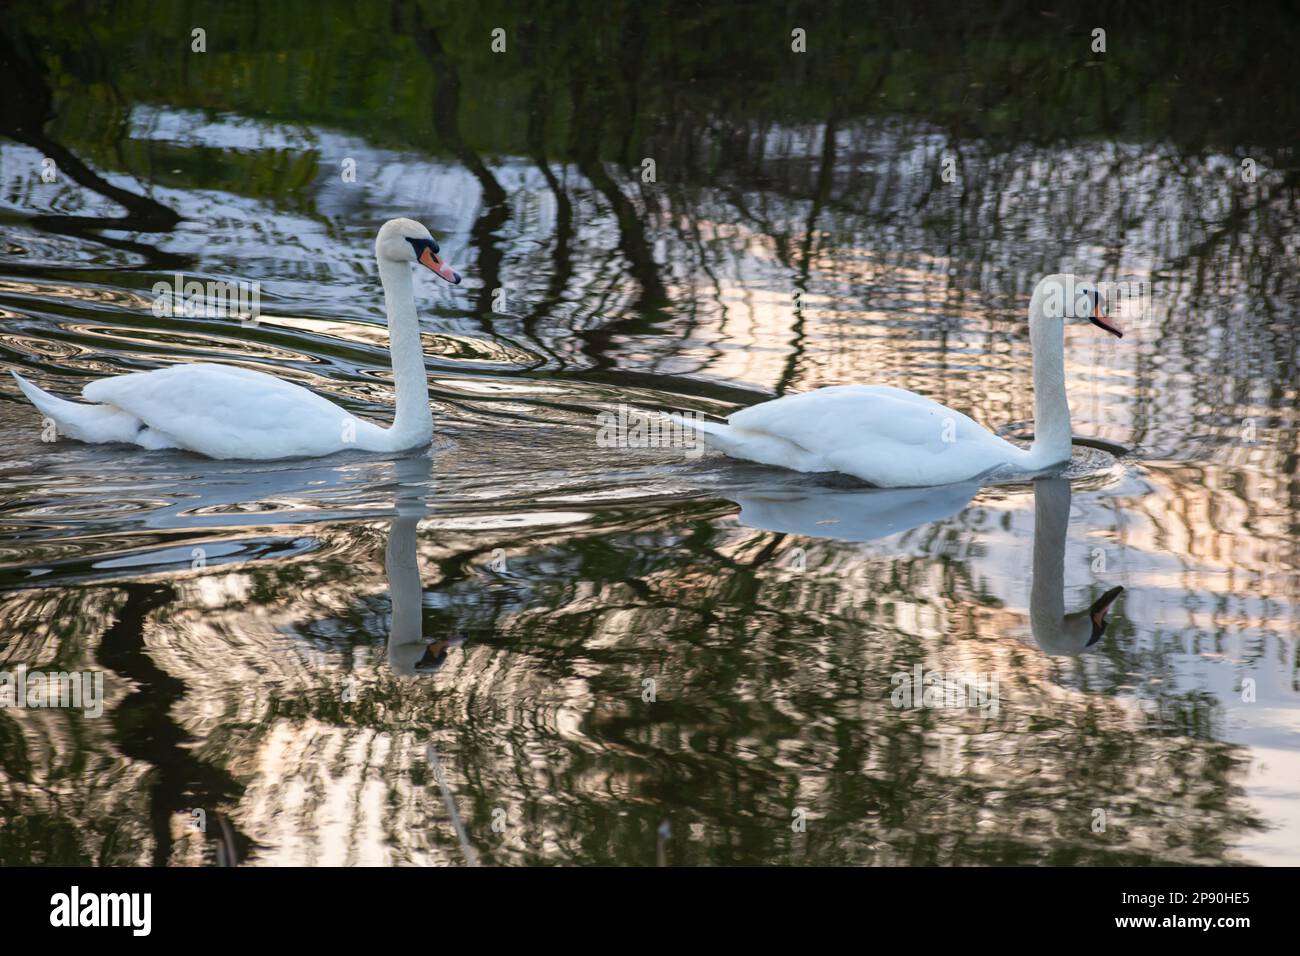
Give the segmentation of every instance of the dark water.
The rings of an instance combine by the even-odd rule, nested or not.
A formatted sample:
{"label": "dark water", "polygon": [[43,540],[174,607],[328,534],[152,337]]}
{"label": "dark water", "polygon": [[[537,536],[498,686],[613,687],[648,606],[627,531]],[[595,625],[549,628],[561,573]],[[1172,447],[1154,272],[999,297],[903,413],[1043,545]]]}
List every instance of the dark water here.
{"label": "dark water", "polygon": [[[605,5],[521,12],[507,5],[281,4],[249,7],[17,4],[0,30],[7,90],[0,141],[0,362],[63,396],[102,376],[196,360],[233,362],[300,382],[363,416],[387,422],[393,398],[372,239],[380,222],[404,214],[428,224],[466,280],[457,288],[422,275],[416,285],[438,436],[428,453],[253,464],[44,439],[39,418],[6,374],[0,397],[0,667],[103,673],[105,710],[0,709],[0,864],[288,864],[771,863],[872,864],[1300,862],[1297,401],[1300,296],[1295,15],[1278,10],[1243,19],[1209,6],[1163,24],[1115,13],[1105,55],[1089,52],[1091,24],[1041,5],[935,23],[902,9]],[[1067,329],[1066,372],[1076,434],[1121,446],[1120,455],[1081,446],[1067,475],[1054,480],[888,493],[667,448],[599,448],[596,415],[620,406],[723,414],[774,395],[859,380],[917,389],[1008,435],[1028,432],[1033,411],[1025,307],[1037,277],[1055,271],[1149,283],[1150,307],[1117,342],[1082,324]],[[175,274],[261,283],[261,322],[153,316],[153,284]],[[915,668],[996,676],[998,707],[896,707],[891,692]],[[1082,653],[1050,624],[1122,585],[1104,637]],[[808,28],[808,54],[789,52],[795,26]],[[207,53],[190,52],[194,26],[207,29]]]}

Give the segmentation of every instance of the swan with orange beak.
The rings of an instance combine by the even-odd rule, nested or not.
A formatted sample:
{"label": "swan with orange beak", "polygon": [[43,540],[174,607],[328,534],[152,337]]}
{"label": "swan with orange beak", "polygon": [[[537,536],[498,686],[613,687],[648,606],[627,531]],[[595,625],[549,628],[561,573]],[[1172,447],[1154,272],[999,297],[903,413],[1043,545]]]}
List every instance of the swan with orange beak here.
{"label": "swan with orange beak", "polygon": [[1072,436],[1064,362],[1066,321],[1084,318],[1117,338],[1123,334],[1106,316],[1099,288],[1065,273],[1044,277],[1035,287],[1028,309],[1034,404],[1034,442],[1028,450],[1014,445],[961,412],[912,391],[885,385],[842,384],[778,398],[732,413],[724,423],[678,417],[676,422],[699,433],[706,442],[732,457],[809,473],[841,472],[882,488],[925,487],[977,480],[995,473],[1006,476],[1043,472],[1065,465],[1071,458]]}
{"label": "swan with orange beak", "polygon": [[207,363],[180,364],[93,380],[81,389],[85,402],[74,402],[50,394],[13,371],[18,387],[44,416],[55,423],[59,435],[86,442],[133,444],[150,450],[179,449],[221,459],[265,460],[321,456],[349,450],[393,452],[429,444],[434,428],[412,279],[411,264],[419,264],[450,283],[459,284],[462,277],[441,258],[438,243],[422,224],[402,217],[381,226],[375,242],[376,267],[384,294],[396,408],[390,428],[365,419],[292,381],[250,367]]}

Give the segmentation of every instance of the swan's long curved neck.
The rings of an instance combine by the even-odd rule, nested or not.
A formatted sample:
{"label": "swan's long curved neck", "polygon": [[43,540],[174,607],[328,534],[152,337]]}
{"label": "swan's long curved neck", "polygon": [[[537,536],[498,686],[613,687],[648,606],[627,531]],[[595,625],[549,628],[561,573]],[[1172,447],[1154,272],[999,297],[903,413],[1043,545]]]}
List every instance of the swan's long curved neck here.
{"label": "swan's long curved neck", "polygon": [[381,283],[384,290],[391,359],[395,379],[396,412],[393,424],[387,431],[394,450],[409,447],[432,438],[432,415],[428,398],[428,387],[415,304],[410,266],[382,258],[378,259]]}
{"label": "swan's long curved neck", "polygon": [[1030,334],[1032,354],[1035,410],[1034,440],[1025,465],[1036,470],[1067,461],[1071,455],[1071,430],[1070,413],[1065,385],[1064,360],[1064,322],[1044,316],[1041,309],[1035,309],[1030,320]]}

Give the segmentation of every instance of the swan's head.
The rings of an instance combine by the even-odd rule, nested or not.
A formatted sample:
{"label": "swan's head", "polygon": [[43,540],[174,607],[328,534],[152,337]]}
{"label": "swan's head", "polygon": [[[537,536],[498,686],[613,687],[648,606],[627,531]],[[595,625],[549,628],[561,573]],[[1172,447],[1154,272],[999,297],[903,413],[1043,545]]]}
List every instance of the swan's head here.
{"label": "swan's head", "polygon": [[[1106,618],[1113,603],[1124,590],[1123,586],[1117,586],[1107,591],[1086,610],[1066,615],[1061,621],[1059,633],[1049,628],[1035,628],[1034,635],[1040,646],[1048,655],[1067,656],[1077,656],[1100,641],[1108,625]],[[1041,633],[1045,629],[1049,633]]]}
{"label": "swan's head", "polygon": [[422,655],[413,665],[413,672],[417,674],[433,674],[438,672],[446,662],[449,650],[463,645],[469,636],[462,631],[449,638],[444,639],[428,644]]}
{"label": "swan's head", "polygon": [[1038,319],[1061,321],[1077,318],[1086,318],[1094,325],[1118,337],[1124,334],[1109,320],[1107,298],[1098,284],[1078,278],[1071,274],[1055,274],[1044,277],[1036,286],[1030,306],[1031,321]]}
{"label": "swan's head", "polygon": [[428,269],[448,282],[459,285],[461,276],[440,258],[438,243],[423,225],[411,219],[400,218],[388,221],[381,227],[376,240],[376,255],[378,259],[402,263],[416,263]]}

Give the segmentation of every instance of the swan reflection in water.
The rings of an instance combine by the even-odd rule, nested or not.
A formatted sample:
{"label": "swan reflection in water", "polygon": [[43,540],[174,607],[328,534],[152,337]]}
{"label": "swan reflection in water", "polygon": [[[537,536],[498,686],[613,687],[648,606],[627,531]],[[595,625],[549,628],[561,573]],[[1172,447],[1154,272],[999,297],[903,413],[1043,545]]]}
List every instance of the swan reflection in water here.
{"label": "swan reflection in water", "polygon": [[[396,494],[395,507],[396,515],[391,524],[385,554],[385,566],[390,588],[391,621],[387,652],[390,670],[397,676],[433,675],[443,666],[451,649],[462,645],[466,639],[464,632],[429,638],[425,638],[423,624],[423,590],[418,561],[417,540],[418,522],[429,512],[423,496],[431,491],[432,457],[426,452],[395,461]],[[431,739],[426,746],[426,757],[433,772],[433,779],[442,798],[465,862],[469,866],[479,866],[479,858],[458,811],[455,792],[449,781],[436,745]]]}
{"label": "swan reflection in water", "polygon": [[1030,613],[1031,630],[1036,641],[1046,654],[1054,656],[1077,656],[1100,641],[1107,627],[1106,615],[1123,588],[1116,586],[1106,591],[1086,610],[1066,614],[1064,604],[1064,564],[1071,497],[1070,482],[1062,478],[1035,480],[1035,516]]}
{"label": "swan reflection in water", "polygon": [[[936,487],[900,489],[848,489],[799,484],[760,490],[726,493],[742,507],[738,520],[746,526],[775,532],[859,542],[898,534],[960,513],[982,486],[976,481]],[[1043,478],[1034,481],[1035,513],[1030,610],[1030,629],[1042,652],[1052,656],[1077,656],[1098,644],[1106,629],[1108,611],[1124,588],[1117,586],[1106,591],[1086,610],[1065,614],[1064,564],[1071,497],[1070,480],[1063,478]]]}
{"label": "swan reflection in water", "polygon": [[462,645],[467,638],[463,632],[426,638],[423,626],[423,593],[417,554],[417,531],[419,520],[428,513],[423,494],[429,492],[432,460],[426,453],[397,460],[395,469],[397,481],[396,515],[390,527],[385,556],[385,566],[390,588],[391,622],[387,649],[389,666],[394,674],[405,676],[434,674],[443,666],[451,649]]}

